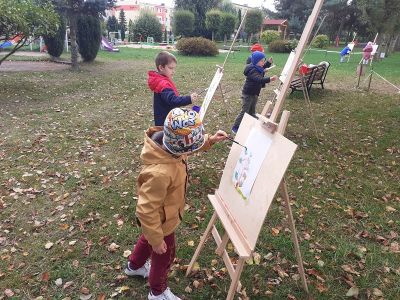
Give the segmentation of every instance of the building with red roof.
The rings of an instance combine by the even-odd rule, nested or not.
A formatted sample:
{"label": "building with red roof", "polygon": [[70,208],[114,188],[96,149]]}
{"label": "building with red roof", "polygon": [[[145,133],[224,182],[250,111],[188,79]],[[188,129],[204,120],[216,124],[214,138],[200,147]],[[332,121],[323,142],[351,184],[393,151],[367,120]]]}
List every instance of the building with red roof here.
{"label": "building with red roof", "polygon": [[287,34],[288,25],[289,25],[287,20],[285,19],[269,19],[265,18],[263,21],[262,26],[262,30],[277,30],[281,35],[283,39],[285,39]]}

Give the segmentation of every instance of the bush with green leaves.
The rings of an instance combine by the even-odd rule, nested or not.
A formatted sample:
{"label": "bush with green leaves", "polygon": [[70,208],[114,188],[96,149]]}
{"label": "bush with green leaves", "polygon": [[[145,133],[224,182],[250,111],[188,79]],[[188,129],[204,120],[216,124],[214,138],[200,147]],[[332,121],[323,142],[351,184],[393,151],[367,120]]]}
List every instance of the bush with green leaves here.
{"label": "bush with green leaves", "polygon": [[268,47],[270,52],[277,53],[289,53],[293,50],[291,42],[288,40],[276,40],[272,42],[271,42]]}
{"label": "bush with green leaves", "polygon": [[282,39],[278,31],[272,30],[267,30],[262,32],[260,38],[261,42],[268,45],[270,43],[276,40]]}
{"label": "bush with green leaves", "polygon": [[315,47],[323,49],[323,48],[327,48],[329,44],[329,39],[327,35],[321,34],[322,35],[317,35],[314,40],[312,45]]}
{"label": "bush with green leaves", "polygon": [[183,38],[178,41],[176,47],[179,51],[181,53],[184,55],[193,56],[215,56],[219,53],[216,44],[210,40],[200,37],[195,37],[193,38]]}
{"label": "bush with green leaves", "polygon": [[100,22],[98,18],[93,16],[87,15],[85,16],[83,15],[79,17],[78,21],[77,42],[79,46],[79,52],[84,61],[88,62],[92,62],[96,57],[99,49],[101,38],[101,29]]}
{"label": "bush with green leaves", "polygon": [[153,37],[155,42],[161,42],[162,38],[162,26],[159,21],[155,14],[145,11],[140,13],[139,17],[136,20],[133,25],[133,31],[134,39],[137,40],[146,41],[148,37]]}
{"label": "bush with green leaves", "polygon": [[66,30],[65,20],[61,17],[60,18],[60,23],[58,27],[57,31],[54,35],[50,36],[43,36],[45,44],[47,47],[48,54],[53,57],[58,58],[62,54],[64,47],[65,36]]}

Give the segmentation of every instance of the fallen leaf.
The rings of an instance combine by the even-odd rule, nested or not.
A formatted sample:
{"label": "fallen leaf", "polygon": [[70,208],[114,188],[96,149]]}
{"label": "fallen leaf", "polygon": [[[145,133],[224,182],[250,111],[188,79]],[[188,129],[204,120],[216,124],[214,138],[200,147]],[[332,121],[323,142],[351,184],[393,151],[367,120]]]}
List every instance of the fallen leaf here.
{"label": "fallen leaf", "polygon": [[59,287],[62,286],[63,282],[64,281],[60,278],[59,278],[55,280],[55,285]]}
{"label": "fallen leaf", "polygon": [[13,297],[14,296],[14,292],[10,289],[6,289],[4,292],[4,294],[8,297]]}
{"label": "fallen leaf", "polygon": [[131,250],[125,250],[123,253],[123,257],[126,258],[130,256],[131,254]]}
{"label": "fallen leaf", "polygon": [[110,252],[114,252],[117,251],[117,250],[120,246],[115,243],[111,243],[108,247],[108,251]]}
{"label": "fallen leaf", "polygon": [[273,236],[278,236],[280,232],[280,230],[276,228],[272,228],[271,231]]}
{"label": "fallen leaf", "polygon": [[91,299],[92,295],[93,294],[84,295],[86,294],[81,294],[79,297],[80,300],[87,300]]}
{"label": "fallen leaf", "polygon": [[359,293],[359,289],[356,287],[352,287],[347,291],[346,296],[349,297],[358,297]]}
{"label": "fallen leaf", "polygon": [[379,297],[383,297],[383,293],[380,289],[376,288],[374,288],[373,291],[373,295]]}
{"label": "fallen leaf", "polygon": [[360,273],[354,270],[353,266],[345,264],[346,265],[342,265],[341,267],[345,272],[359,276],[360,274]]}
{"label": "fallen leaf", "polygon": [[49,250],[49,249],[53,247],[54,244],[51,242],[47,242],[45,245],[45,249]]}
{"label": "fallen leaf", "polygon": [[44,272],[42,275],[42,281],[47,282],[49,281],[49,273],[48,272]]}
{"label": "fallen leaf", "polygon": [[63,289],[66,289],[73,285],[73,281],[69,281],[67,282],[63,285]]}
{"label": "fallen leaf", "polygon": [[389,212],[395,212],[396,210],[396,209],[390,206],[386,206],[386,211]]}
{"label": "fallen leaf", "polygon": [[255,252],[253,254],[254,263],[257,265],[259,265],[261,261],[261,255],[259,253]]}
{"label": "fallen leaf", "polygon": [[105,294],[99,294],[97,298],[97,300],[105,300],[106,296]]}
{"label": "fallen leaf", "polygon": [[186,294],[187,293],[191,293],[192,292],[192,288],[189,287],[191,286],[187,286],[185,289]]}
{"label": "fallen leaf", "polygon": [[194,241],[192,240],[187,242],[188,246],[193,247],[194,245]]}

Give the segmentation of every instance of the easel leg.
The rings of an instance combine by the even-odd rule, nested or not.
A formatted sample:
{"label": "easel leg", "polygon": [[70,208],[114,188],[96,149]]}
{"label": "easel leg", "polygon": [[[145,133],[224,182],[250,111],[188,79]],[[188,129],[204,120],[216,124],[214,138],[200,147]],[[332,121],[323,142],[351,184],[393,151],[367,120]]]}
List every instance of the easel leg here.
{"label": "easel leg", "polygon": [[216,254],[220,256],[222,256],[223,252],[224,251],[229,240],[229,237],[227,233],[225,233],[221,241],[221,243],[217,249],[215,251]]}
{"label": "easel leg", "polygon": [[235,270],[235,275],[233,279],[232,277],[232,280],[228,293],[226,300],[232,300],[234,297],[239,282],[240,276],[244,266],[245,260],[244,258],[240,257],[237,263]]}
{"label": "easel leg", "polygon": [[299,273],[303,286],[304,291],[308,294],[309,293],[308,286],[306,280],[305,274],[302,257],[297,236],[297,232],[295,226],[294,220],[290,204],[290,201],[286,184],[285,180],[284,178],[281,182],[280,186],[282,198],[284,199],[285,203],[285,207],[287,212],[289,224],[291,232],[292,238],[294,244],[296,257],[297,257]]}
{"label": "easel leg", "polygon": [[271,101],[267,101],[267,102],[264,107],[261,114],[262,115],[268,118],[272,111],[273,107],[273,103]]}
{"label": "easel leg", "polygon": [[369,76],[368,89],[369,92],[371,85],[373,72],[372,70]]}
{"label": "easel leg", "polygon": [[199,244],[191,260],[186,273],[186,276],[189,276],[193,268],[193,266],[197,259],[201,251],[205,244],[206,240],[212,229],[217,219],[217,214],[218,213],[214,212],[205,231],[202,236]]}

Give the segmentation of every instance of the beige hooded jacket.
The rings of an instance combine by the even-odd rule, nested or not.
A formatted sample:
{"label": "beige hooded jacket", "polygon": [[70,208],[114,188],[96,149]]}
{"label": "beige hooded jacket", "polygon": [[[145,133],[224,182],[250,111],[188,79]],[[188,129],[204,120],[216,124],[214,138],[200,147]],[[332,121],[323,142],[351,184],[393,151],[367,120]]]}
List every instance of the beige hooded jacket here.
{"label": "beige hooded jacket", "polygon": [[[151,246],[157,246],[161,244],[164,237],[174,232],[182,219],[184,211],[187,180],[187,155],[175,156],[161,148],[161,145],[152,139],[153,135],[158,132],[162,132],[163,128],[155,126],[150,128],[145,132],[144,145],[141,153],[141,157],[144,166],[139,175],[137,181],[137,187],[138,201],[136,209],[136,215],[142,228],[143,233]],[[207,134],[205,137],[205,143],[200,150],[205,151],[209,149],[211,145]]]}

